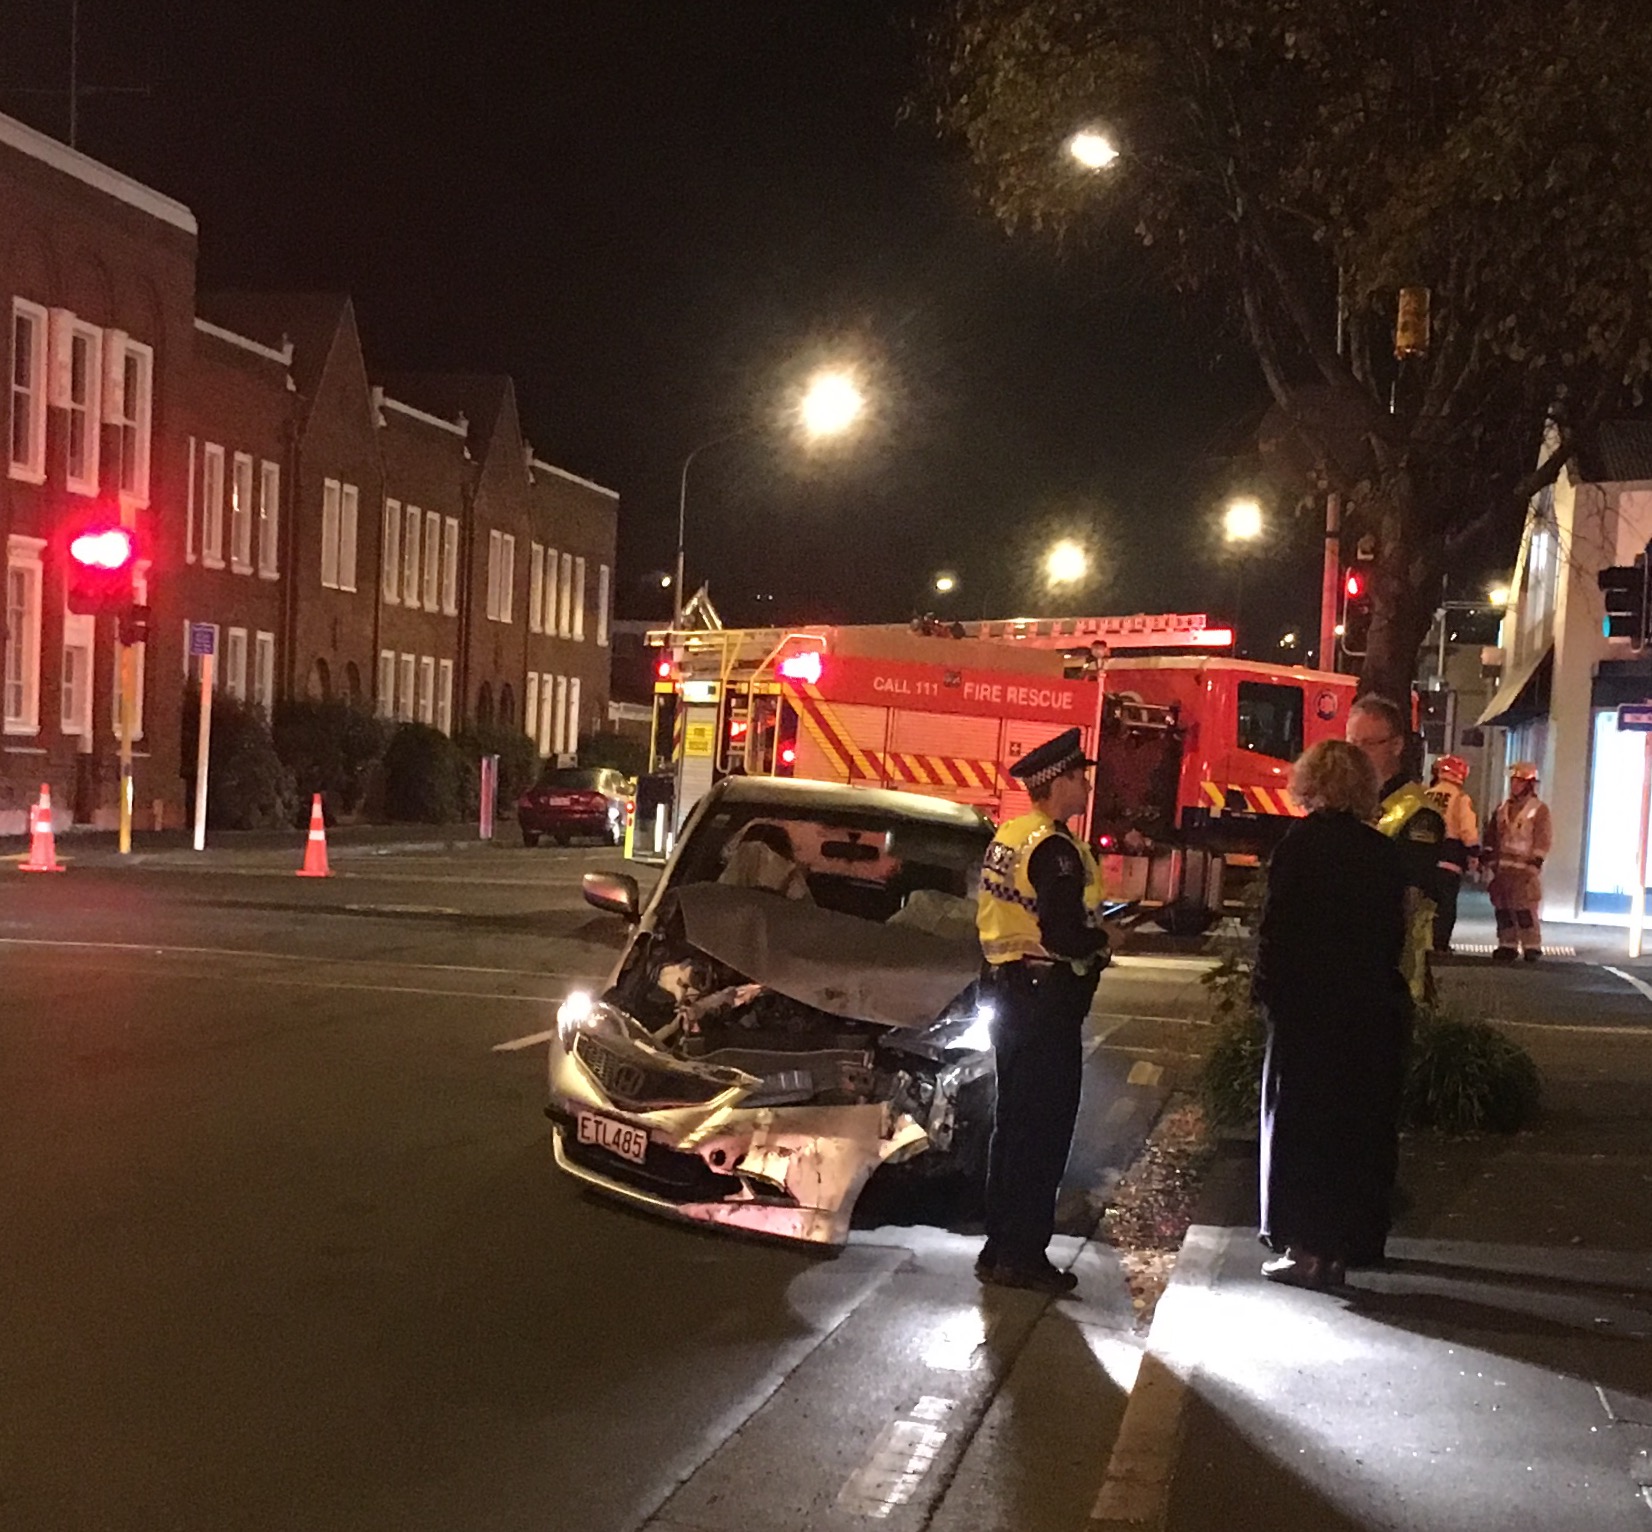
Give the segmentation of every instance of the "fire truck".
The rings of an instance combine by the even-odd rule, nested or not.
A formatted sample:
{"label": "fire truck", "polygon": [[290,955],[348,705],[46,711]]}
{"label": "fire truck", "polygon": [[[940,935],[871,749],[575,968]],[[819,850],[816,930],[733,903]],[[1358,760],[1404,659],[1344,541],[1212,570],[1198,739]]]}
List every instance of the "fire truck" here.
{"label": "fire truck", "polygon": [[1026,811],[1029,799],[1008,774],[1009,765],[1051,734],[1075,726],[1096,763],[1095,792],[1082,829],[1103,858],[1110,894],[1147,908],[1174,930],[1208,926],[1299,811],[1287,792],[1290,764],[1308,745],[1343,732],[1356,684],[1353,677],[1232,658],[1232,633],[1195,613],[1133,616],[985,622],[916,630],[900,624],[651,633],[657,652],[652,756],[658,772],[671,783],[670,804],[640,805],[638,833],[645,853],[663,854],[695,800],[725,774],[769,774],[910,790],[974,804],[999,821]]}

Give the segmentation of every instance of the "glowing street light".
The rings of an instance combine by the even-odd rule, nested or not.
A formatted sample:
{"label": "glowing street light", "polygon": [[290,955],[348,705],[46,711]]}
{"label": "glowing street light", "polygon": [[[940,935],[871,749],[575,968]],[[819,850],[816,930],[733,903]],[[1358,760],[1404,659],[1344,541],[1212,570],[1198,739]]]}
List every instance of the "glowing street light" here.
{"label": "glowing street light", "polygon": [[1119,152],[1108,136],[1094,129],[1085,129],[1074,133],[1067,141],[1068,154],[1083,168],[1094,171],[1110,167],[1119,157]]}
{"label": "glowing street light", "polygon": [[1086,578],[1089,572],[1089,558],[1085,550],[1077,543],[1069,539],[1064,539],[1053,545],[1048,552],[1045,559],[1046,578],[1051,585],[1062,585],[1078,583]]}
{"label": "glowing street light", "polygon": [[1262,507],[1255,498],[1243,497],[1230,501],[1224,514],[1224,534],[1229,543],[1243,543],[1255,541],[1262,535],[1264,524]]}
{"label": "glowing street light", "polygon": [[943,572],[934,576],[933,587],[936,592],[943,595],[949,594],[956,590],[958,583],[957,578],[951,573]]}
{"label": "glowing street light", "polygon": [[1286,649],[1296,647],[1299,641],[1298,635],[1294,630],[1286,633],[1282,636],[1279,642],[1279,648]]}
{"label": "glowing street light", "polygon": [[1510,587],[1506,584],[1499,583],[1491,586],[1487,593],[1490,604],[1501,609],[1507,606],[1511,597]]}
{"label": "glowing street light", "polygon": [[865,408],[865,397],[851,375],[841,371],[823,371],[814,377],[800,404],[800,416],[805,431],[812,439],[839,435],[855,423]]}

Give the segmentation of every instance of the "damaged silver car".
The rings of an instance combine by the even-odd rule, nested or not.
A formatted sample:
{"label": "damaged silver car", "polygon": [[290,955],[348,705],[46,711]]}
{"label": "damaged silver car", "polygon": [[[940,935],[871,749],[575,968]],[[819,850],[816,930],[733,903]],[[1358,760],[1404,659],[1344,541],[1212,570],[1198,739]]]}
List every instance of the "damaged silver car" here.
{"label": "damaged silver car", "polygon": [[786,780],[730,778],[699,802],[646,907],[629,876],[587,874],[586,900],[637,924],[605,992],[568,997],[550,1048],[548,1114],[559,1168],[596,1188],[666,1215],[800,1241],[841,1244],[862,1188],[880,1167],[978,1182],[983,1173],[994,1099],[989,1016],[978,995],[980,959],[974,926],[975,884],[992,825],[972,808],[909,794]]}

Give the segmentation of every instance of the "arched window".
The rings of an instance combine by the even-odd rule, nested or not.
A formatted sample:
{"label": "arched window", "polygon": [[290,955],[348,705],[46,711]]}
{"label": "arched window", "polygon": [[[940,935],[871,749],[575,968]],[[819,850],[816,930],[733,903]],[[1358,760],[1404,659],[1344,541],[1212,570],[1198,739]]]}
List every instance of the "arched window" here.
{"label": "arched window", "polygon": [[307,696],[312,700],[330,700],[332,695],[329,664],[324,658],[317,657],[312,666],[307,683]]}
{"label": "arched window", "polygon": [[514,700],[513,690],[509,683],[504,683],[500,689],[498,712],[498,722],[503,727],[513,727],[515,723]]}
{"label": "arched window", "polygon": [[476,709],[478,726],[487,726],[493,724],[493,698],[490,684],[484,681],[478,691]]}
{"label": "arched window", "polygon": [[363,703],[363,696],[361,672],[355,661],[349,661],[346,667],[346,681],[350,703],[354,706],[360,707]]}

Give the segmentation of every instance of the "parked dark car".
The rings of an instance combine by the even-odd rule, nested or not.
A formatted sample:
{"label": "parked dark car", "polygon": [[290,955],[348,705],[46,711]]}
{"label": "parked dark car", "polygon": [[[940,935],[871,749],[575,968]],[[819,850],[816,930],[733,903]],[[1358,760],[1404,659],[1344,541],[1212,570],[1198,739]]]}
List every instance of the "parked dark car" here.
{"label": "parked dark car", "polygon": [[517,817],[525,845],[536,846],[542,836],[550,836],[558,845],[566,845],[575,836],[595,837],[615,846],[623,842],[631,790],[630,780],[614,768],[545,767],[538,781],[518,798]]}

